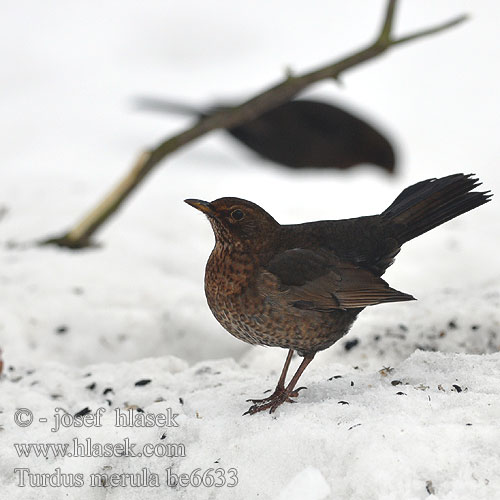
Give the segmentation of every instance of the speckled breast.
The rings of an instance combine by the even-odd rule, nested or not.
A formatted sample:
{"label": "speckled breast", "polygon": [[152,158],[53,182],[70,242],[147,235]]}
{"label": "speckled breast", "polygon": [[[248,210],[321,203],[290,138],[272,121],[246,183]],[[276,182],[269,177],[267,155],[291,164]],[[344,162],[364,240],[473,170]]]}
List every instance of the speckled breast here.
{"label": "speckled breast", "polygon": [[300,353],[316,352],[327,348],[347,333],[361,309],[342,311],[322,312],[299,309],[288,304],[286,300],[278,301],[257,287],[260,265],[250,260],[246,254],[232,252],[228,249],[219,249],[215,248],[207,264],[205,276],[205,291],[208,304],[215,317],[224,328],[235,337],[247,343],[279,347],[296,350]]}

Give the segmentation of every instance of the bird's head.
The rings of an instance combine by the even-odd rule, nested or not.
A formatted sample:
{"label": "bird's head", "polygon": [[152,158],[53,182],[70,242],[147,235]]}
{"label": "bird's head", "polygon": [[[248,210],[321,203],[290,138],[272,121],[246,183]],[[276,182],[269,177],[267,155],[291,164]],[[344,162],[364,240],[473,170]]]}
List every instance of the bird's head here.
{"label": "bird's head", "polygon": [[273,235],[280,224],[263,209],[254,203],[238,198],[230,197],[226,197],[209,202],[196,199],[186,199],[185,202],[204,213],[208,217],[213,229],[217,243],[224,245],[230,245],[255,246],[259,242],[264,242],[266,235]]}

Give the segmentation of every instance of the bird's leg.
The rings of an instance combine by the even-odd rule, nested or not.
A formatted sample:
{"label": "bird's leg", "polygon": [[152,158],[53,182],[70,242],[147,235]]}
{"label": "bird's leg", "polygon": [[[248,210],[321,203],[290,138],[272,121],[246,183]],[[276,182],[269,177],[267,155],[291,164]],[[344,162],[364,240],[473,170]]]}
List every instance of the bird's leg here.
{"label": "bird's leg", "polygon": [[293,349],[290,349],[289,351],[284,365],[278,382],[276,387],[272,395],[266,398],[260,399],[248,399],[247,402],[260,403],[264,403],[273,399],[276,395],[281,393],[285,391],[285,381],[288,370],[293,354]]}
{"label": "bird's leg", "polygon": [[288,353],[279,379],[276,387],[275,392],[282,391],[285,387],[285,383],[286,375],[288,371],[291,360],[293,356],[293,349],[290,349]]}
{"label": "bird's leg", "polygon": [[288,385],[284,388],[284,382],[293,351],[290,350],[281,376],[275,391],[270,397],[260,400],[248,400],[254,403],[244,414],[252,414],[269,409],[269,413],[273,413],[282,403],[287,402],[293,403],[292,397],[297,397],[299,392],[303,387],[296,389],[294,389],[300,377],[305,369],[314,357],[314,353],[310,355],[306,355]]}

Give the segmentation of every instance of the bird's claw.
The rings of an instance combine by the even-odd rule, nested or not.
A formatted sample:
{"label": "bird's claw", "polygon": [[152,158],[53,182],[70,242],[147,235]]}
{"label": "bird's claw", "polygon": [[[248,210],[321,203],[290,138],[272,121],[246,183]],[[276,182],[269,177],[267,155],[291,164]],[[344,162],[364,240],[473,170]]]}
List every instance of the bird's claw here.
{"label": "bird's claw", "polygon": [[[247,399],[246,402],[251,402],[255,404],[261,404],[272,401],[277,395],[282,393],[286,391],[284,387],[276,387],[276,388],[273,393],[269,396],[265,398],[259,399]],[[267,390],[263,392],[266,393],[271,391]]]}
{"label": "bird's claw", "polygon": [[[298,388],[293,390],[290,394],[291,397],[298,397],[300,391],[308,388],[304,386]],[[295,402],[294,400],[293,402]]]}
{"label": "bird's claw", "polygon": [[305,389],[305,386],[291,391],[287,391],[286,389],[275,390],[273,394],[267,398],[261,399],[248,399],[247,402],[255,403],[242,415],[252,415],[259,412],[269,410],[269,413],[273,413],[280,405],[286,402],[289,403],[296,403],[296,401],[290,398],[297,397],[300,390]]}

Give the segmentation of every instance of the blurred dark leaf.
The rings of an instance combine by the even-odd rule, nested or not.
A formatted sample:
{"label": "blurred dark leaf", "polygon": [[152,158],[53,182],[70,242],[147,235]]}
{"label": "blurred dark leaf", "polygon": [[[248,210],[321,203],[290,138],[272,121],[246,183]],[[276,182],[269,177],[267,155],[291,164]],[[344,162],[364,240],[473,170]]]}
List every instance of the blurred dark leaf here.
{"label": "blurred dark leaf", "polygon": [[331,167],[343,169],[362,163],[372,163],[392,172],[395,166],[394,150],[388,140],[374,128],[362,120],[335,106],[321,102],[306,100],[295,100],[278,107],[243,125],[227,131],[259,154],[276,162],[293,168],[316,167]]}
{"label": "blurred dark leaf", "polygon": [[[313,167],[347,169],[358,164],[365,163],[376,165],[391,173],[395,170],[395,156],[393,148],[388,139],[372,126],[360,118],[334,105],[318,101],[298,99],[279,106],[242,125],[227,130],[230,134],[262,157],[292,168],[304,168]],[[140,108],[164,112],[174,112],[202,117],[216,110],[226,108],[221,106],[214,107],[207,113],[203,113],[189,106],[156,99],[145,98],[138,101]]]}

